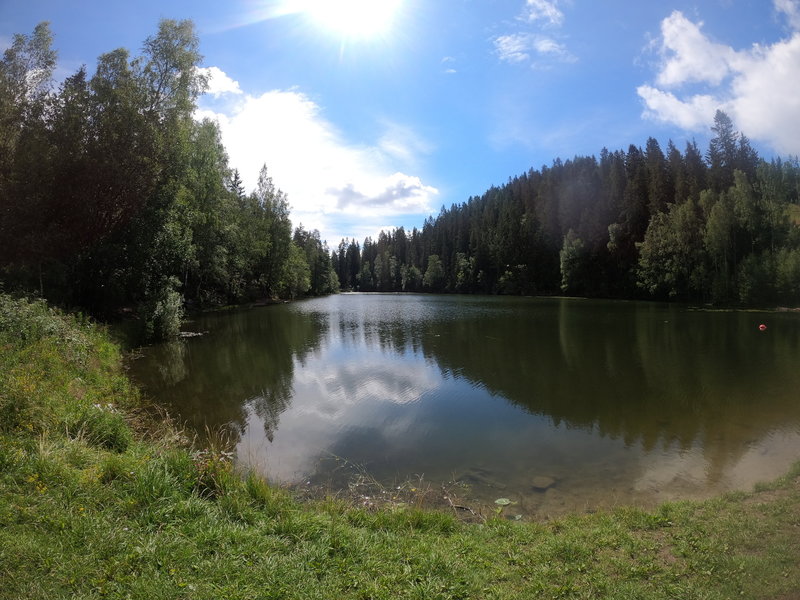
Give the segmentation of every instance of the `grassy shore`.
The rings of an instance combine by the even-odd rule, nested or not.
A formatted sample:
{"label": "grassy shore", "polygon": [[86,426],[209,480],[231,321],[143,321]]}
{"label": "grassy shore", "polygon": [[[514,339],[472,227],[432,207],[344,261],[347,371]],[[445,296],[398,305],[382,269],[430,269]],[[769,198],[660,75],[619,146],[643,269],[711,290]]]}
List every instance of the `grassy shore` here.
{"label": "grassy shore", "polygon": [[100,328],[76,317],[60,314],[40,302],[17,301],[0,295],[0,599],[103,598],[247,598],[391,599],[542,598],[800,598],[800,468],[750,493],[736,493],[709,501],[665,504],[654,512],[624,509],[542,523],[509,522],[500,515],[481,524],[464,524],[453,514],[404,506],[367,510],[340,500],[301,502],[252,475],[236,473],[224,453],[191,450],[168,420],[143,412],[139,395],[122,372],[119,351]]}

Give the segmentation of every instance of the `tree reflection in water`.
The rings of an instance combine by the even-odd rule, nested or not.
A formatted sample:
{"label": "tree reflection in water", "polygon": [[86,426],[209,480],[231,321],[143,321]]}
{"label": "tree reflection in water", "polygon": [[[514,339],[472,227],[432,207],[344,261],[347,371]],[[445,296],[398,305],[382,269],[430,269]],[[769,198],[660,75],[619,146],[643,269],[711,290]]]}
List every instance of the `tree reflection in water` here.
{"label": "tree reflection in water", "polygon": [[[590,469],[607,468],[606,478],[629,490],[669,485],[671,472],[695,473],[709,485],[737,479],[735,465],[747,463],[760,443],[793,444],[791,436],[781,443],[781,431],[800,435],[799,371],[792,362],[800,349],[799,319],[797,314],[771,314],[768,332],[758,332],[758,324],[767,317],[751,313],[694,311],[678,305],[565,299],[382,295],[344,295],[293,304],[202,316],[193,326],[207,335],[149,349],[132,367],[134,375],[150,392],[198,429],[231,425],[239,442],[251,423],[263,424],[266,452],[291,475],[293,469],[307,476],[326,452],[363,462],[386,474],[474,471],[479,461],[498,477],[513,478],[512,470],[551,469],[598,483]],[[276,439],[280,421],[283,441]]]}
{"label": "tree reflection in water", "polygon": [[[147,348],[141,357],[130,364],[131,374],[144,390],[180,417],[201,437],[208,431],[228,430],[231,434],[231,443],[235,444],[247,425],[249,409],[253,411],[264,421],[265,435],[271,440],[277,428],[280,416],[291,404],[295,364],[317,348],[328,326],[323,316],[304,314],[274,306],[204,315],[189,326],[203,335]],[[269,311],[280,313],[275,320]]]}

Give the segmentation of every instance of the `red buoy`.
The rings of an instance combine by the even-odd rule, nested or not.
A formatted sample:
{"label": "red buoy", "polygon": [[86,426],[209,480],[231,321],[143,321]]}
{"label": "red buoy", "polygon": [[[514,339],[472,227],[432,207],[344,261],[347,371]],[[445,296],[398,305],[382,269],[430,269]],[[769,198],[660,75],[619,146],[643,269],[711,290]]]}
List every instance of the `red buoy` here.
{"label": "red buoy", "polygon": [[758,328],[759,328],[760,331],[764,331],[768,328],[767,327],[764,323],[760,324]]}

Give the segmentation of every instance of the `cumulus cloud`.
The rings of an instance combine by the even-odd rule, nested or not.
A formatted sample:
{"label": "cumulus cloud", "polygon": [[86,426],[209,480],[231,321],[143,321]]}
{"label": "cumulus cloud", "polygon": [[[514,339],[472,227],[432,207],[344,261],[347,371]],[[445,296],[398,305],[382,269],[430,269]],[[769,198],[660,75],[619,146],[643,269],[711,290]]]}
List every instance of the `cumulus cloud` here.
{"label": "cumulus cloud", "polygon": [[[407,449],[418,444],[418,436],[425,435],[425,404],[422,400],[441,385],[441,376],[436,366],[419,357],[398,362],[393,352],[380,347],[377,340],[371,339],[363,324],[353,335],[367,336],[368,349],[349,362],[334,361],[314,355],[304,369],[296,369],[293,383],[295,394],[291,404],[281,415],[280,426],[271,442],[264,436],[265,425],[254,409],[248,416],[247,428],[236,447],[237,456],[252,467],[265,469],[271,478],[284,482],[305,481],[319,466],[321,457],[337,454],[336,449],[354,429],[343,425],[358,422],[360,431],[369,431],[385,453],[407,453]],[[393,405],[406,405],[401,418],[389,407]],[[305,442],[299,445],[293,441],[301,438]],[[385,419],[391,413],[393,418]]]}
{"label": "cumulus cloud", "polygon": [[662,51],[666,56],[656,82],[664,86],[673,86],[691,82],[706,82],[716,85],[720,84],[730,72],[730,65],[734,61],[736,53],[732,48],[711,41],[701,32],[702,22],[697,24],[690,22],[680,11],[675,11],[661,24],[662,42]]}
{"label": "cumulus cloud", "polygon": [[257,96],[244,93],[234,96],[224,109],[200,109],[195,116],[199,119],[209,118],[218,122],[231,166],[237,168],[248,190],[255,187],[260,168],[265,163],[276,185],[288,194],[294,224],[303,223],[306,228],[319,230],[333,244],[340,238],[354,235],[344,215],[358,215],[359,229],[375,227],[398,215],[430,213],[438,190],[415,175],[402,172],[416,167],[418,155],[432,151],[432,147],[408,127],[388,122],[380,123],[381,135],[367,145],[349,142],[323,114],[321,107],[305,94],[295,90],[273,90]]}
{"label": "cumulus cloud", "polygon": [[357,189],[355,184],[349,183],[342,188],[327,188],[327,193],[338,199],[337,207],[343,211],[359,214],[365,209],[388,209],[393,213],[404,213],[417,214],[429,210],[429,199],[438,193],[434,187],[424,185],[418,177],[410,176],[398,172],[379,182],[377,187],[370,189]]}
{"label": "cumulus cloud", "polygon": [[648,85],[643,85],[637,88],[637,93],[645,102],[647,109],[645,113],[647,117],[675,123],[680,127],[687,130],[696,131],[704,129],[708,127],[719,105],[718,100],[708,94],[691,96],[688,100],[680,100],[673,94]]}
{"label": "cumulus cloud", "polygon": [[205,92],[215,97],[219,97],[228,94],[233,94],[237,95],[243,93],[238,82],[231,78],[218,67],[212,66],[213,67],[197,68],[198,73],[206,77],[208,82],[208,90]]}
{"label": "cumulus cloud", "polygon": [[800,79],[800,8],[799,0],[774,0],[775,10],[784,16],[792,30],[791,36],[769,45],[755,44],[751,47],[739,50],[711,40],[702,30],[702,23],[693,23],[677,10],[662,22],[659,50],[661,61],[654,85],[644,83],[636,91],[645,104],[644,117],[675,124],[684,129],[697,131],[707,129],[717,108],[727,112],[740,130],[750,137],[766,143],[782,154],[800,154],[800,97],[797,93],[797,83]]}

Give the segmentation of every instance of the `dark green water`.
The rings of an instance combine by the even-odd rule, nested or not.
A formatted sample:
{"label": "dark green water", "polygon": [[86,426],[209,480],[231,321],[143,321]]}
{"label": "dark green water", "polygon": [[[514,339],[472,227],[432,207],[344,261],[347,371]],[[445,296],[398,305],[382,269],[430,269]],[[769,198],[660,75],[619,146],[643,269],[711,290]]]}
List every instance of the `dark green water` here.
{"label": "dark green water", "polygon": [[515,500],[514,511],[545,516],[624,503],[648,506],[669,499],[705,497],[778,477],[800,458],[800,315],[793,313],[708,312],[675,305],[570,299],[345,294],[309,301],[203,316],[186,327],[205,335],[150,348],[131,365],[132,375],[149,393],[198,430],[228,426],[233,431],[238,460],[258,468],[273,481],[345,486],[350,472],[340,467],[347,460],[388,486],[420,476],[432,484],[455,480],[469,484],[468,499],[488,502],[502,496]]}

